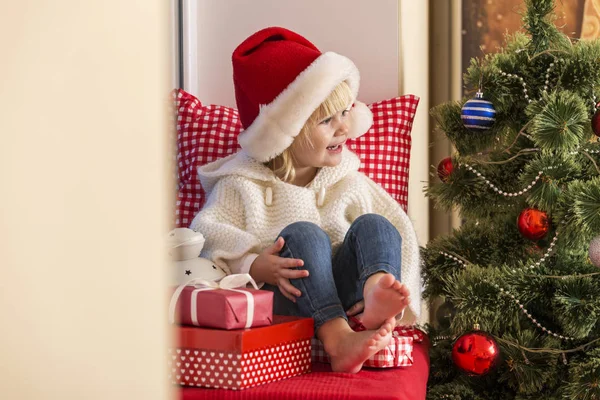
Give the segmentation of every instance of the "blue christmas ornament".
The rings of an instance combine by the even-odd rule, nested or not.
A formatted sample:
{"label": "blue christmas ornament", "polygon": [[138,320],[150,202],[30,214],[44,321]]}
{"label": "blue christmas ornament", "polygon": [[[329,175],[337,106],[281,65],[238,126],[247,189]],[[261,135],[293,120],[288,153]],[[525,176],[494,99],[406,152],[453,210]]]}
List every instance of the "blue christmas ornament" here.
{"label": "blue christmas ornament", "polygon": [[474,131],[482,131],[490,129],[493,125],[495,121],[496,112],[493,104],[489,101],[483,99],[483,93],[478,90],[476,97],[466,102],[462,108],[461,113],[461,118],[465,127]]}

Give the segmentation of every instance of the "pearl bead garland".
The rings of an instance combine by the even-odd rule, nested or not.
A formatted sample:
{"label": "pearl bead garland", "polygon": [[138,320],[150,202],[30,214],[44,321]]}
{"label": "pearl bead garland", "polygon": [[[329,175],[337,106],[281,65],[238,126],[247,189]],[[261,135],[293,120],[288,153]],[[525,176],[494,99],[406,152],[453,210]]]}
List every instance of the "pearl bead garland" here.
{"label": "pearl bead garland", "polygon": [[526,99],[530,104],[532,101],[529,97],[527,89],[527,84],[525,83],[523,78],[515,74],[507,73],[503,71],[501,71],[502,76],[505,76],[509,78],[514,78],[518,80],[523,87],[523,91],[525,99]]}
{"label": "pearl bead garland", "polygon": [[[544,172],[542,171],[538,171],[538,174],[534,180],[525,188],[517,192],[510,193],[502,190],[492,183],[481,173],[468,164],[464,163],[458,164],[465,167],[476,175],[480,178],[492,189],[497,193],[502,195],[505,197],[515,197],[520,196],[524,194],[532,188],[541,178]],[[545,170],[558,169],[563,164],[557,164],[559,165],[546,167]],[[600,150],[593,151],[588,152],[595,153],[599,153]],[[574,154],[578,152],[574,152]]]}
{"label": "pearl bead garland", "polygon": [[[554,250],[554,248],[558,239],[559,233],[557,230],[555,234],[551,243],[546,251],[544,255],[540,260],[533,264],[524,268],[526,269],[533,270],[541,265],[551,255]],[[443,251],[439,251],[439,253],[447,258],[451,259],[457,263],[463,268],[466,268],[467,264],[455,256]],[[511,271],[516,274],[517,270],[514,269]]]}
{"label": "pearl bead garland", "polygon": [[437,344],[437,342],[445,340],[453,340],[457,337],[449,336],[444,336],[440,335],[442,336],[437,336],[433,338],[433,346],[436,346]]}
{"label": "pearl bead garland", "polygon": [[[547,93],[549,82],[550,74],[554,68],[557,64],[555,63],[565,63],[565,59],[557,58],[556,62],[551,62],[548,68],[546,69],[544,86],[542,91],[542,95]],[[523,86],[523,90],[524,96],[528,103],[532,102],[528,94],[527,85],[522,77],[515,74],[507,73],[501,70],[500,69],[500,73],[504,76],[517,79],[522,86]]]}
{"label": "pearl bead garland", "polygon": [[[538,267],[550,256],[553,251],[555,246],[558,239],[559,232],[557,230],[553,239],[546,252],[542,258],[537,262],[525,268],[532,270]],[[517,271],[513,269],[512,272],[516,274]]]}
{"label": "pearl bead garland", "polygon": [[[553,336],[562,340],[575,340],[574,338],[558,334],[543,326],[533,317],[519,300],[512,294],[497,284],[494,283],[493,286],[503,295],[511,298],[519,308],[524,315],[533,322],[533,324],[543,331],[545,333]],[[458,258],[440,250],[440,254],[452,259],[458,263],[464,268],[466,268],[466,263]],[[556,235],[553,241],[553,243],[556,239]]]}
{"label": "pearl bead garland", "polygon": [[[544,87],[542,91],[543,94],[546,94],[547,92],[549,81],[550,73],[554,68],[555,64],[553,61],[548,68],[547,68],[545,76],[545,83]],[[562,63],[566,62],[564,60],[559,58],[558,60],[557,58],[557,62]]]}
{"label": "pearl bead garland", "polygon": [[438,252],[443,255],[447,258],[449,258],[461,265],[462,268],[466,268],[466,264],[465,262],[450,254],[443,251]]}
{"label": "pearl bead garland", "polygon": [[508,291],[504,289],[497,284],[494,283],[493,286],[500,291],[501,294],[511,298],[519,308],[524,315],[531,320],[534,325],[535,325],[545,333],[549,335],[553,336],[562,340],[576,340],[572,337],[564,336],[551,331],[542,325],[533,317],[519,300],[512,294]]}
{"label": "pearl bead garland", "polygon": [[570,155],[574,155],[582,151],[593,154],[600,154],[600,149],[595,150],[593,149],[584,149],[580,148],[579,150],[576,150],[569,153]]}
{"label": "pearl bead garland", "polygon": [[515,197],[520,196],[524,194],[528,191],[538,182],[542,175],[544,171],[539,171],[537,177],[525,188],[517,192],[510,193],[502,190],[492,183],[482,174],[476,170],[470,165],[465,163],[466,164],[459,164],[466,167],[470,171],[477,175],[477,177],[481,178],[489,187],[497,193],[506,197]]}

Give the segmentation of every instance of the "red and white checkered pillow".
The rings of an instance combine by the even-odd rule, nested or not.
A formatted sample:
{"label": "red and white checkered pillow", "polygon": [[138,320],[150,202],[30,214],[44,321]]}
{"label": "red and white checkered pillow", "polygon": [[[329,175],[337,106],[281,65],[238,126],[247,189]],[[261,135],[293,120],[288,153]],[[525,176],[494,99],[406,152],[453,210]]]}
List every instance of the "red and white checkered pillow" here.
{"label": "red and white checkered pillow", "polygon": [[[187,227],[205,202],[205,194],[197,177],[197,168],[215,160],[237,152],[239,148],[236,135],[243,129],[236,109],[217,105],[203,106],[197,98],[181,89],[174,91],[177,111],[177,148],[178,188],[175,223],[177,227]],[[380,185],[406,210],[408,197],[408,180],[412,125],[419,98],[413,95],[405,95],[369,105],[374,117],[374,124],[367,133],[357,139],[349,140],[346,145],[361,158],[360,170]]]}

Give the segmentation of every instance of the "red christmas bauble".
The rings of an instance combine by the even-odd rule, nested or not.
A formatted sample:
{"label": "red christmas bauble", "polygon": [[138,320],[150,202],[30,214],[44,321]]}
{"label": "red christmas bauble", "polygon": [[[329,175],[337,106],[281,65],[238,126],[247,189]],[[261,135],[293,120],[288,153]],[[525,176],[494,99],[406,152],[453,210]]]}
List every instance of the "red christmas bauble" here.
{"label": "red christmas bauble", "polygon": [[498,346],[494,339],[489,334],[479,331],[475,331],[460,336],[453,345],[452,354],[452,358],[455,365],[460,369],[469,375],[480,376],[484,375],[491,371],[495,366],[500,354]]}
{"label": "red christmas bauble", "polygon": [[524,237],[534,241],[542,239],[548,232],[550,228],[550,220],[546,212],[532,208],[524,209],[519,216],[517,222],[519,230]]}
{"label": "red christmas bauble", "polygon": [[447,182],[453,170],[453,166],[451,157],[447,157],[443,159],[442,159],[438,165],[437,170],[438,176],[442,182]]}
{"label": "red christmas bauble", "polygon": [[592,118],[592,129],[593,131],[596,136],[600,137],[600,109],[597,109],[595,113]]}

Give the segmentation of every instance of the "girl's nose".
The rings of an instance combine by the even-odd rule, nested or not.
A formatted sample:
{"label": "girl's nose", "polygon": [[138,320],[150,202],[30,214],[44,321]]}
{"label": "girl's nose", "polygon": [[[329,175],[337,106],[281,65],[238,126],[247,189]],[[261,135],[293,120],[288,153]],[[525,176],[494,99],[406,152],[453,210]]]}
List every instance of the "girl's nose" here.
{"label": "girl's nose", "polygon": [[346,121],[341,118],[337,118],[335,119],[336,125],[336,130],[335,134],[336,136],[345,135],[348,133],[348,126],[347,121]]}

